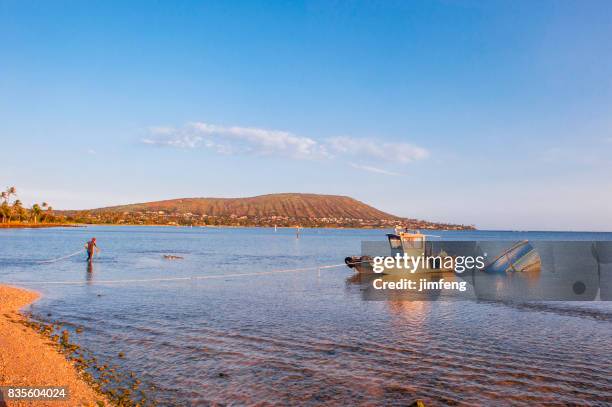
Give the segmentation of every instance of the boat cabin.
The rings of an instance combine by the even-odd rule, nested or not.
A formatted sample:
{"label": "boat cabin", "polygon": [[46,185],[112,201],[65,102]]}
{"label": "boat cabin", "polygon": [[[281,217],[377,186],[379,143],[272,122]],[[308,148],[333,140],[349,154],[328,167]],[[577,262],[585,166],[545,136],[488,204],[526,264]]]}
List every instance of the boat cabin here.
{"label": "boat cabin", "polygon": [[410,256],[420,256],[424,254],[425,250],[425,235],[420,233],[419,231],[412,231],[406,228],[396,227],[395,234],[389,234],[387,235],[392,252],[402,251]]}

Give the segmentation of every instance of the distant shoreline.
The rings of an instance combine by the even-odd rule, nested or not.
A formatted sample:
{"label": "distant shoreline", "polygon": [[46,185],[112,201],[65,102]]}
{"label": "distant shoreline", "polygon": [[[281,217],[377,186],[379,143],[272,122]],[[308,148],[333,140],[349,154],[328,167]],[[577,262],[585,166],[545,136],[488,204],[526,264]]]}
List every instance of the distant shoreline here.
{"label": "distant shoreline", "polygon": [[54,210],[55,221],[102,224],[140,224],[199,226],[235,226],[300,227],[392,228],[396,226],[406,226],[412,229],[443,229],[454,230],[473,229],[473,225],[442,223],[396,216],[382,211],[348,196],[301,193],[278,193],[241,198],[182,198],[79,210]]}
{"label": "distant shoreline", "polygon": [[[145,224],[91,223],[81,223],[59,224],[52,223],[44,224],[0,224],[0,229],[28,229],[43,228],[66,227],[71,227],[76,228],[94,226],[106,226],[119,227],[123,226],[132,227],[156,227],[179,228],[259,228],[274,229],[275,226],[266,225],[179,225],[157,224]],[[378,230],[393,229],[392,226],[301,226],[298,227],[301,229],[319,229],[342,230]],[[448,229],[440,228],[436,229],[430,228],[421,228],[418,230],[432,230],[469,231],[477,230],[476,228],[456,229]],[[295,230],[298,226],[276,226],[279,229],[286,229]]]}
{"label": "distant shoreline", "polygon": [[[47,224],[0,224],[0,229],[26,229],[47,228],[62,227],[83,228],[91,226],[106,226],[119,227],[123,226],[132,227],[155,227],[178,228],[259,228],[273,229],[275,226],[265,225],[179,225],[155,224],[125,224],[103,223],[86,223],[54,224],[51,223]],[[466,231],[499,232],[562,233],[612,233],[612,231],[594,230],[526,230],[504,229],[480,229],[476,228],[456,229],[450,229],[440,228],[436,229],[424,228],[415,228],[422,231]],[[390,226],[372,226],[362,227],[348,226],[344,227],[340,226],[300,226],[301,229],[319,229],[342,230],[377,230],[394,229]],[[288,229],[295,230],[296,226],[277,226],[277,229]]]}
{"label": "distant shoreline", "polygon": [[[73,227],[75,228],[93,226],[125,226],[134,227],[138,226],[143,227],[163,227],[186,228],[194,227],[197,228],[264,228],[273,229],[275,226],[265,225],[180,225],[158,224],[130,224],[124,223],[120,224],[116,223],[69,223],[63,224],[49,223],[27,224],[19,224],[14,223],[10,224],[0,224],[0,229],[26,229],[43,228],[66,227]],[[346,229],[363,230],[376,230],[393,229],[392,226],[303,226],[298,227],[301,229],[323,229],[342,230]],[[436,229],[428,228],[421,228],[418,230],[450,230],[461,231],[478,230],[474,228],[458,229],[448,229],[440,228]],[[278,229],[294,229],[299,226],[277,226],[275,227]]]}
{"label": "distant shoreline", "polygon": [[42,228],[65,227],[82,227],[87,226],[82,224],[71,224],[73,223],[67,224],[48,223],[26,224],[22,224],[12,223],[10,224],[0,224],[0,229],[19,229]]}

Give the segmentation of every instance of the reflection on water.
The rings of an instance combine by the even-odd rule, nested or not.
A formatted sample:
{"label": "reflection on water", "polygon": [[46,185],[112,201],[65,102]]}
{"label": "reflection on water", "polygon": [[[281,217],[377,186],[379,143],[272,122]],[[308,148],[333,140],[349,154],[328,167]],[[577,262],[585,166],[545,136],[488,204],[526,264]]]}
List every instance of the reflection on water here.
{"label": "reflection on water", "polygon": [[[85,329],[76,339],[103,361],[110,361],[136,373],[147,386],[156,385],[149,393],[163,405],[234,404],[405,404],[419,397],[432,404],[511,405],[557,404],[603,405],[611,402],[612,308],[608,303],[542,303],[517,305],[500,302],[443,300],[446,292],[430,293],[440,301],[407,301],[400,297],[385,301],[367,301],[362,278],[346,268],[307,272],[204,280],[159,281],[147,283],[99,284],[95,281],[216,275],[293,268],[340,263],[346,255],[359,252],[361,241],[385,236],[379,231],[302,230],[298,240],[293,231],[257,229],[111,228],[17,231],[0,231],[0,281],[82,281],[81,285],[28,285],[42,291],[45,297],[32,308],[36,315],[53,317]],[[82,257],[43,266],[34,262],[74,251],[94,233],[103,251],[90,268]],[[476,289],[495,287],[495,279],[476,283]],[[162,254],[180,254],[184,260],[166,261]],[[529,275],[519,284],[529,288]],[[117,357],[119,351],[126,353],[124,360]],[[523,236],[503,236],[519,240]]]}
{"label": "reflection on water", "polygon": [[86,280],[88,285],[92,285],[91,284],[93,281],[93,262],[88,261],[87,263],[86,270]]}

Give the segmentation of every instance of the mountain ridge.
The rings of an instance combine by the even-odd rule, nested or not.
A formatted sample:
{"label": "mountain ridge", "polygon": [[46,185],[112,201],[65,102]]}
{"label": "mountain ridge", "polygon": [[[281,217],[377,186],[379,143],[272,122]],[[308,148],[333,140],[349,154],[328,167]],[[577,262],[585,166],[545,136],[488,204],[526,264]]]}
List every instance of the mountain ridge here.
{"label": "mountain ridge", "polygon": [[390,227],[401,224],[413,227],[435,229],[449,227],[455,229],[470,228],[465,226],[438,223],[400,217],[380,210],[349,196],[306,193],[277,193],[238,198],[196,197],[180,198],[112,206],[79,211],[64,211],[68,215],[84,222],[101,223],[149,224],[214,225],[259,226],[289,226],[293,225],[343,227]]}
{"label": "mountain ridge", "polygon": [[359,219],[401,219],[401,217],[384,212],[348,196],[300,193],[278,193],[236,198],[202,197],[188,197],[138,203],[90,209],[89,212],[133,212],[146,210],[167,211],[171,213],[181,213],[188,212],[200,215],[219,216],[285,216],[298,218],[349,217]]}

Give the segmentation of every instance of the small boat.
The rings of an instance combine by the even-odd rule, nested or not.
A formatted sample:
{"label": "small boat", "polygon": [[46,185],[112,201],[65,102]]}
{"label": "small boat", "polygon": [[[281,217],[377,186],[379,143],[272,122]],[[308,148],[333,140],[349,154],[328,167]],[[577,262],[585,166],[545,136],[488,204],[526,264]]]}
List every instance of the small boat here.
{"label": "small boat", "polygon": [[541,266],[541,261],[539,255],[532,245],[528,241],[524,240],[515,244],[511,247],[507,249],[501,254],[485,268],[485,271],[489,273],[495,273],[524,272],[534,270],[539,270]]}
{"label": "small boat", "polygon": [[[452,272],[454,269],[446,269],[442,268],[442,264],[425,264],[426,257],[433,255],[431,245],[427,245],[426,239],[428,235],[423,234],[416,230],[410,230],[406,228],[396,227],[394,234],[386,234],[391,252],[391,256],[395,256],[398,254],[402,257],[406,255],[412,258],[422,258],[423,262],[413,270],[395,266],[391,267],[384,267],[384,271],[380,274],[410,274],[427,272],[429,273]],[[351,268],[360,273],[374,273],[374,259],[370,256],[350,256],[345,258],[346,265]],[[445,257],[446,253],[443,251],[434,255]]]}
{"label": "small boat", "polygon": [[167,260],[180,260],[184,258],[181,256],[165,254],[164,256],[163,254],[163,258]]}

